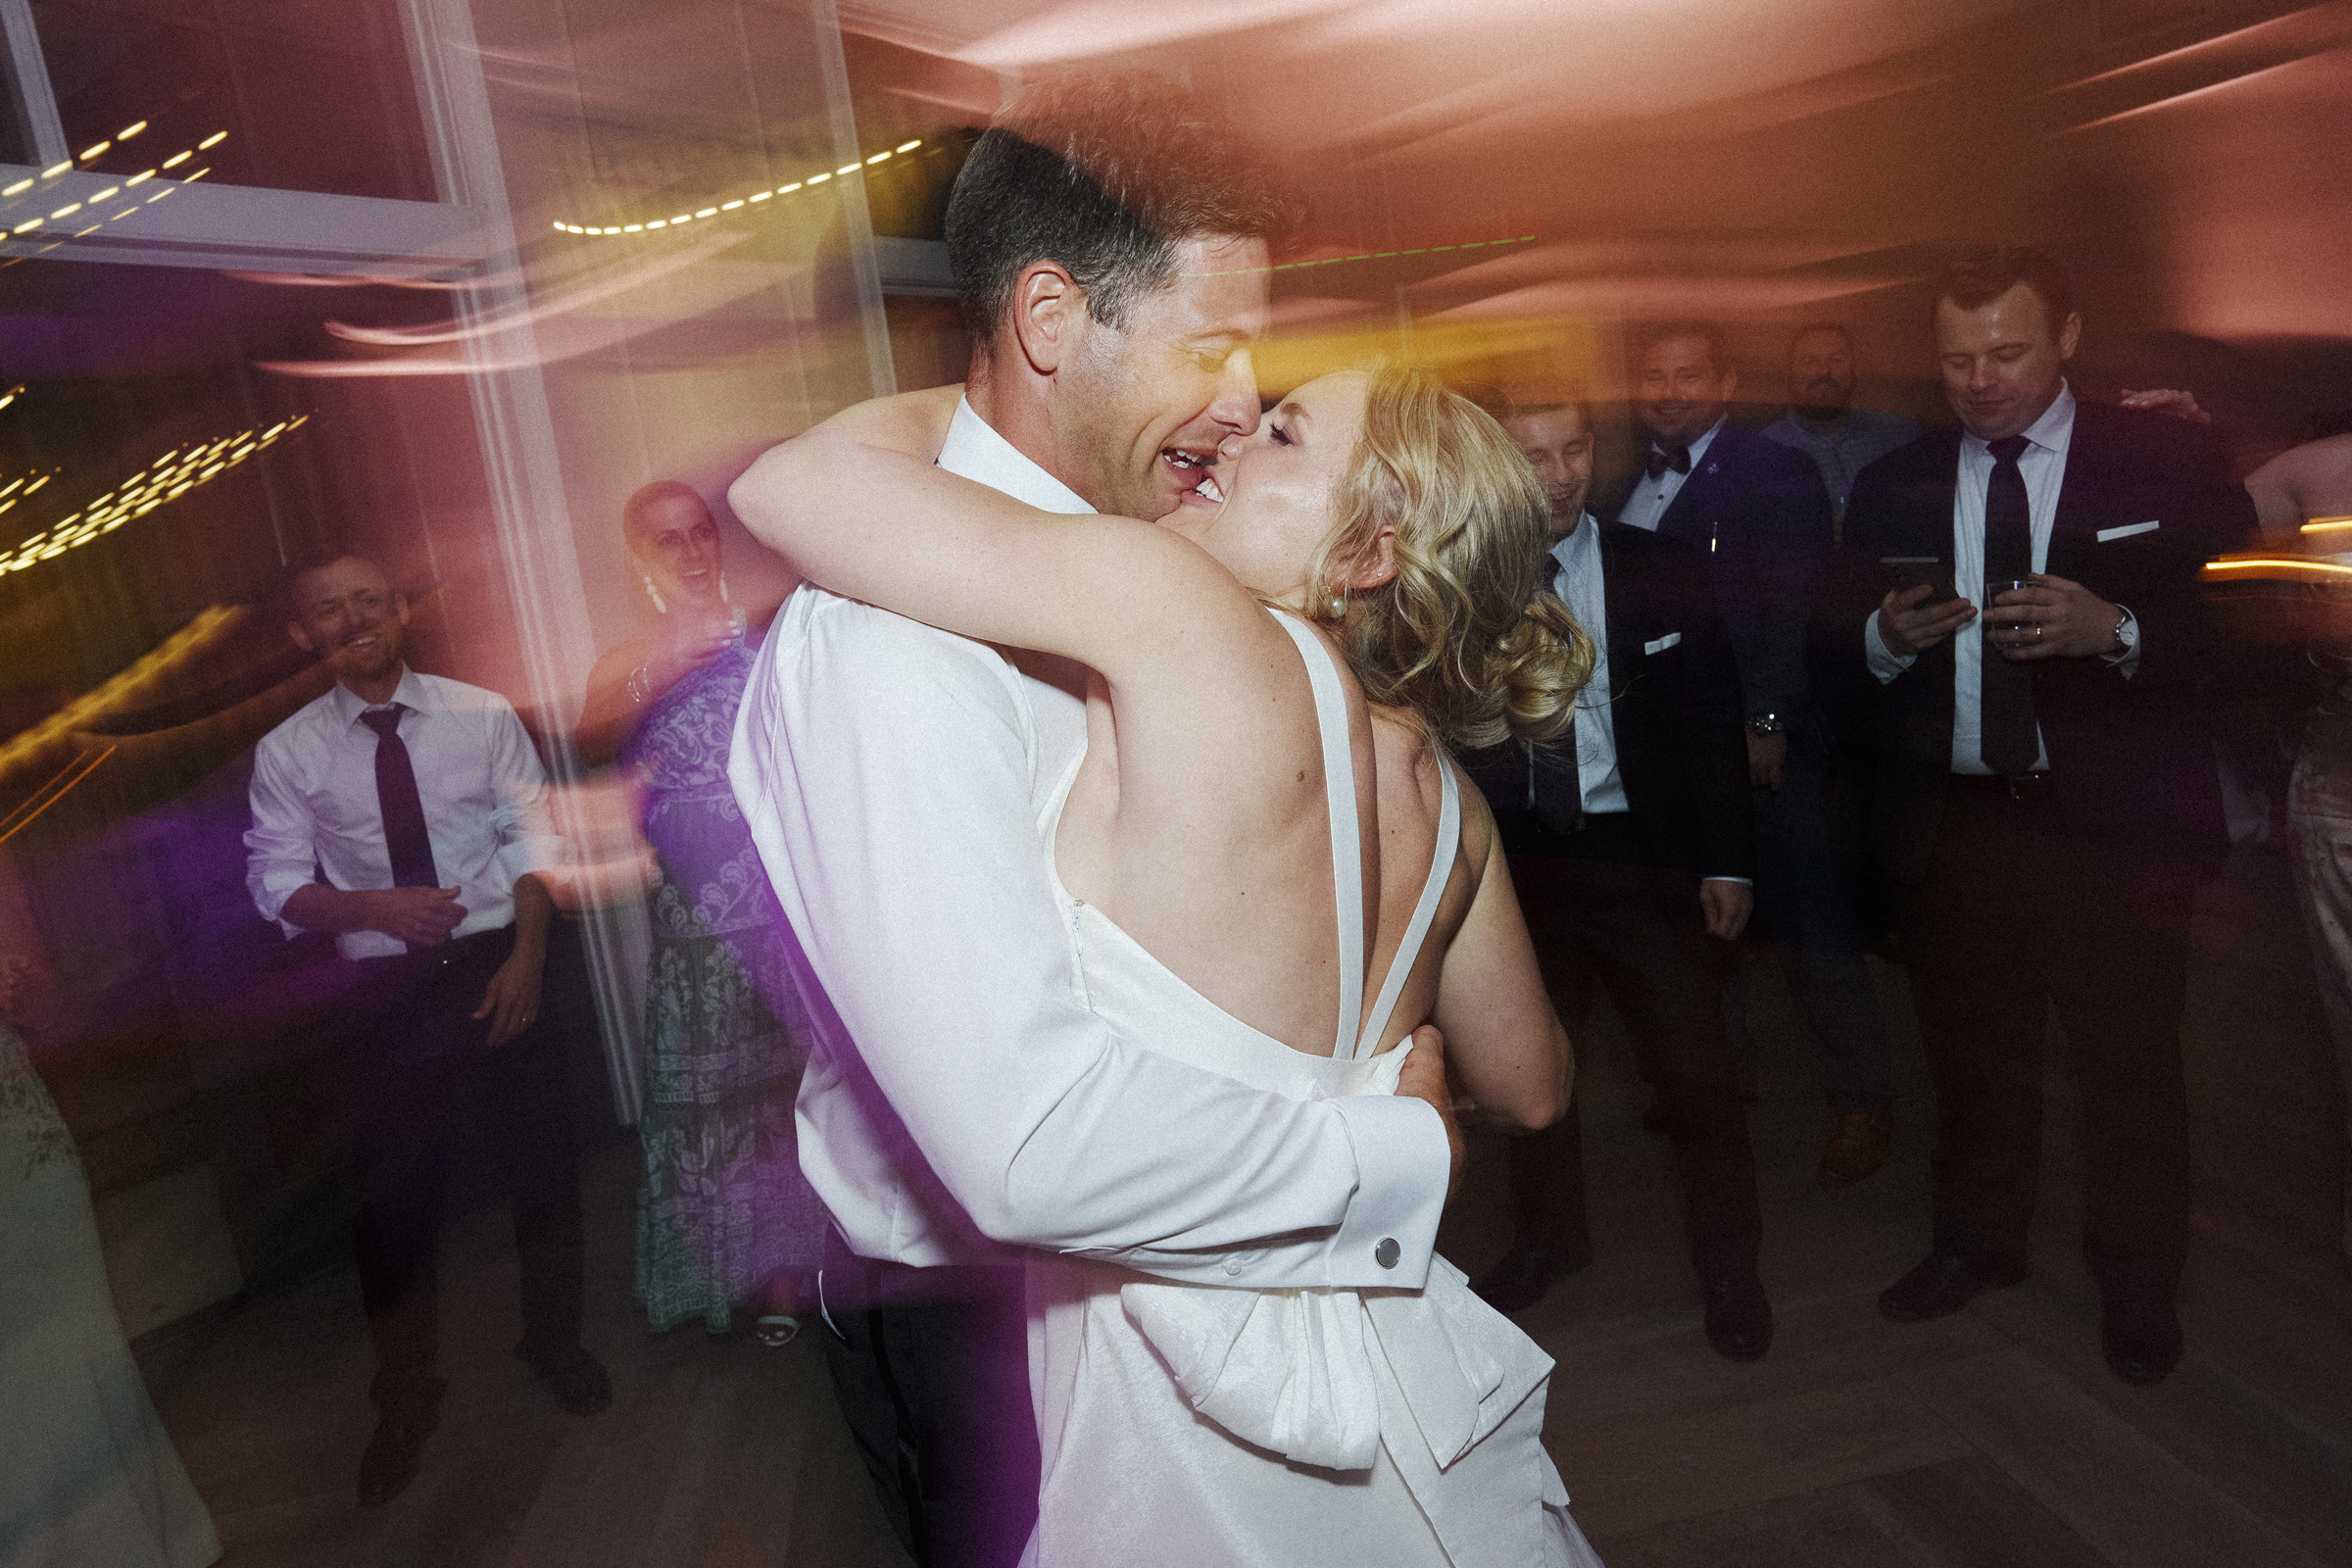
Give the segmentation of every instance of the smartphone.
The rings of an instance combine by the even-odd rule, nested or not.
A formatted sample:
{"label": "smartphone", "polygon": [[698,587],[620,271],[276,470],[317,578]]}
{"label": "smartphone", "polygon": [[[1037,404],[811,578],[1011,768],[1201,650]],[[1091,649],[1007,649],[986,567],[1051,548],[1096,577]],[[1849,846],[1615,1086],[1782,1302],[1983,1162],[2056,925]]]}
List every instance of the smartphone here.
{"label": "smartphone", "polygon": [[1904,592],[1924,584],[1931,589],[1919,608],[1925,608],[1948,602],[1957,597],[1952,565],[1939,557],[1882,557],[1882,564],[1888,568],[1893,592]]}

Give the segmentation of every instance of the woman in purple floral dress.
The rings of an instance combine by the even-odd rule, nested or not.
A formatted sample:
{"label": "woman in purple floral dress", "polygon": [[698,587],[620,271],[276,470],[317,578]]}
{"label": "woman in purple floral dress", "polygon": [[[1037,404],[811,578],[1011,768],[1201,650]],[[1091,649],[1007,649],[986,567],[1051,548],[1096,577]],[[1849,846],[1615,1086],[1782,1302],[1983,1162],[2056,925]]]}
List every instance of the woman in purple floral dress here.
{"label": "woman in purple floral dress", "polygon": [[756,647],[725,596],[717,529],[701,498],[685,485],[663,480],[637,491],[624,511],[630,552],[657,612],[653,626],[604,655],[592,675],[577,741],[589,761],[617,759],[644,790],[642,832],[659,857],[662,878],[653,893],[636,1290],[657,1332],[698,1315],[711,1332],[725,1331],[735,1307],[751,1303],[762,1342],[780,1346],[793,1336],[820,1256],[825,1212],[798,1167],[793,1108],[806,1056],[801,1006],[785,958],[791,936],[725,777],[734,721]]}

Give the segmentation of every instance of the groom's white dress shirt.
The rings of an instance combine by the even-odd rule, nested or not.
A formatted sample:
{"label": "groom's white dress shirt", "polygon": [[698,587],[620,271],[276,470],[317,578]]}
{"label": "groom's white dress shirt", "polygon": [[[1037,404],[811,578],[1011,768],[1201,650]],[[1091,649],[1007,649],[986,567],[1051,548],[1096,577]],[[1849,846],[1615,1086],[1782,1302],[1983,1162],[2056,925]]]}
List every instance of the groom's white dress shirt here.
{"label": "groom's white dress shirt", "polygon": [[[802,951],[795,960],[814,1035],[797,1107],[802,1166],[856,1252],[914,1266],[1011,1260],[1002,1243],[1112,1260],[1169,1278],[1252,1288],[1423,1286],[1450,1163],[1442,1121],[1426,1102],[1388,1096],[1294,1102],[1120,1041],[1086,1007],[1071,939],[1056,910],[1044,819],[1057,786],[1086,744],[1083,700],[1073,691],[1022,673],[992,648],[806,585],[785,604],[760,654],[737,719],[730,778]],[[1092,510],[961,405],[939,465],[1047,510]]]}

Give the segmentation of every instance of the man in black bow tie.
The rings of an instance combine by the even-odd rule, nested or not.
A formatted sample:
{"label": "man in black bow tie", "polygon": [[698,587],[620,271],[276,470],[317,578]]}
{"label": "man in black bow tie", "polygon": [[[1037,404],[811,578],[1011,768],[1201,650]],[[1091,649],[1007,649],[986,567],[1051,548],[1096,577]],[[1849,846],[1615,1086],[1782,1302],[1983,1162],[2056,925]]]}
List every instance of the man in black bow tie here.
{"label": "man in black bow tie", "polygon": [[[1817,1172],[1825,1186],[1860,1180],[1883,1164],[1890,1141],[1888,1046],[1875,987],[1863,962],[1860,931],[1838,879],[1826,795],[1835,768],[1831,733],[1814,701],[1808,671],[1807,621],[1833,547],[1832,509],[1818,470],[1806,456],[1729,421],[1725,414],[1739,384],[1720,329],[1705,322],[1665,322],[1637,333],[1630,368],[1638,434],[1647,438],[1641,468],[1628,478],[1607,514],[1618,521],[1683,540],[1705,552],[1738,664],[1755,822],[1758,919],[1793,958],[1790,986],[1801,1027],[1816,1045],[1835,1122]],[[1752,1083],[1756,1049],[1744,1022],[1744,985],[1735,983],[1730,1020],[1735,1059]]]}

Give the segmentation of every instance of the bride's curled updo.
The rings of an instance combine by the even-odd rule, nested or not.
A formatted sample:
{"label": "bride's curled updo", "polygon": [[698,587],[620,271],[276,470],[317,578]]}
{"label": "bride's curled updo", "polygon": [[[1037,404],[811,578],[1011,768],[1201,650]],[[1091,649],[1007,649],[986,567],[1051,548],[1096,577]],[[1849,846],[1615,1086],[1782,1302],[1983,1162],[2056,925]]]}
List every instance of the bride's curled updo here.
{"label": "bride's curled updo", "polygon": [[1362,431],[1334,496],[1338,522],[1319,547],[1304,580],[1317,584],[1343,583],[1369,555],[1382,529],[1393,526],[1396,576],[1374,589],[1329,588],[1310,595],[1309,617],[1338,628],[1348,662],[1369,702],[1417,710],[1445,743],[1467,750],[1496,745],[1509,738],[1546,741],[1567,730],[1575,696],[1593,668],[1593,645],[1560,601],[1546,590],[1546,497],[1529,463],[1495,419],[1423,370],[1390,363],[1371,371]]}

